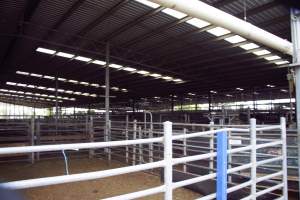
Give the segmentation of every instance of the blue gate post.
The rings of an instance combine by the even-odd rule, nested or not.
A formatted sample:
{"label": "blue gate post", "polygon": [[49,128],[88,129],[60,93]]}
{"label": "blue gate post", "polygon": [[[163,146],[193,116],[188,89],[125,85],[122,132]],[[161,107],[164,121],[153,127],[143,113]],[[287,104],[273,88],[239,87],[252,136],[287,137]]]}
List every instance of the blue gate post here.
{"label": "blue gate post", "polygon": [[217,132],[217,184],[217,200],[227,200],[227,141],[227,131]]}

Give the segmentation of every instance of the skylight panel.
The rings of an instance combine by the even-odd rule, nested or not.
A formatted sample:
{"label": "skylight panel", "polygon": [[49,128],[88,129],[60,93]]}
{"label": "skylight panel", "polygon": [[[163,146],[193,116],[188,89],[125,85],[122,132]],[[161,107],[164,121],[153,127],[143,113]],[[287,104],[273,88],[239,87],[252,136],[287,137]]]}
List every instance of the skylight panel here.
{"label": "skylight panel", "polygon": [[133,72],[137,70],[134,68],[129,67],[126,67],[122,69],[126,71]]}
{"label": "skylight panel", "polygon": [[271,53],[271,52],[265,49],[264,49],[262,50],[261,50],[253,52],[253,54],[258,55],[256,56],[261,56],[266,55]]}
{"label": "skylight panel", "polygon": [[231,33],[230,31],[221,27],[217,27],[213,28],[206,31],[218,37],[224,35]]}
{"label": "skylight panel", "polygon": [[269,85],[265,85],[270,88],[274,88],[275,86],[276,85],[267,84]]}
{"label": "skylight panel", "polygon": [[78,81],[76,80],[68,80],[68,82],[76,84],[78,84]]}
{"label": "skylight panel", "polygon": [[280,59],[282,58],[276,55],[272,56],[270,56],[263,58],[269,61],[271,61]]}
{"label": "skylight panel", "polygon": [[249,50],[257,48],[259,48],[259,46],[254,43],[250,43],[246,44],[239,46],[245,50]]}
{"label": "skylight panel", "polygon": [[37,88],[42,90],[46,90],[46,87],[40,86],[37,87]]}
{"label": "skylight panel", "polygon": [[110,89],[117,91],[120,89],[117,87],[113,87]]}
{"label": "skylight panel", "polygon": [[16,71],[17,74],[24,75],[29,75],[31,73],[20,71]]}
{"label": "skylight panel", "polygon": [[17,85],[17,83],[11,82],[6,82],[7,85],[13,85],[11,86]]}
{"label": "skylight panel", "polygon": [[39,47],[39,48],[36,49],[37,53],[38,52],[44,53],[52,55],[56,53],[56,51],[49,49]]}
{"label": "skylight panel", "polygon": [[91,86],[99,88],[97,87],[100,87],[100,85],[95,83],[89,85],[91,85]]}
{"label": "skylight panel", "polygon": [[147,0],[134,0],[145,5],[152,8],[156,8],[160,7],[160,5]]}
{"label": "skylight panel", "polygon": [[26,87],[26,84],[18,83],[17,86],[24,87]]}
{"label": "skylight panel", "polygon": [[84,62],[88,62],[92,60],[91,58],[81,56],[77,56],[76,58],[75,56],[75,60],[83,61]]}
{"label": "skylight panel", "polygon": [[155,73],[149,75],[152,77],[158,78],[162,76],[162,75]]}
{"label": "skylight panel", "polygon": [[171,81],[173,78],[169,76],[165,76],[161,78],[168,81]]}
{"label": "skylight panel", "polygon": [[91,62],[94,64],[101,65],[102,65],[102,66],[106,64],[106,62],[99,60],[95,60]]}
{"label": "skylight panel", "polygon": [[233,44],[234,44],[246,41],[246,39],[238,35],[237,35],[230,37],[224,39],[227,41]]}
{"label": "skylight panel", "polygon": [[197,18],[193,18],[185,22],[187,23],[194,26],[198,28],[202,28],[207,26],[211,24],[210,23],[200,19]]}
{"label": "skylight panel", "polygon": [[74,54],[64,53],[65,52],[60,52],[56,54],[58,56],[68,58],[73,58],[74,56]]}
{"label": "skylight panel", "polygon": [[110,64],[109,67],[117,69],[119,69],[123,67],[122,65],[114,64]]}
{"label": "skylight panel", "polygon": [[141,70],[137,72],[139,74],[146,75],[150,73],[150,72],[142,70]]}
{"label": "skylight panel", "polygon": [[288,62],[290,61],[283,60],[281,61],[275,62],[276,65],[281,65],[290,63]]}
{"label": "skylight panel", "polygon": [[46,76],[42,76],[47,79],[54,80],[56,78],[52,76],[44,75]]}
{"label": "skylight panel", "polygon": [[169,15],[174,17],[178,19],[180,19],[187,16],[186,14],[175,10],[173,9],[167,8],[163,10],[162,11],[162,12]]}
{"label": "skylight panel", "polygon": [[58,78],[59,82],[60,81],[66,82],[68,80],[64,78]]}
{"label": "skylight panel", "polygon": [[70,94],[74,93],[73,92],[72,90],[66,90],[65,93]]}
{"label": "skylight panel", "polygon": [[81,86],[82,85],[88,86],[90,84],[87,82],[80,82]]}
{"label": "skylight panel", "polygon": [[177,82],[183,82],[183,80],[181,79],[175,79],[172,81]]}
{"label": "skylight panel", "polygon": [[31,73],[30,76],[37,77],[42,77],[42,75],[41,74]]}

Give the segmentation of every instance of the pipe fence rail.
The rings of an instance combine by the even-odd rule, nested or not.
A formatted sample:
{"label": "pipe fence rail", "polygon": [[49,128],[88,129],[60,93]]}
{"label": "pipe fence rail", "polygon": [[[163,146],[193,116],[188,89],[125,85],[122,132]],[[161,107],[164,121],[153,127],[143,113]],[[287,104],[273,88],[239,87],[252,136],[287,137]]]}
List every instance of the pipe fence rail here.
{"label": "pipe fence rail", "polygon": [[[242,189],[247,191],[241,199],[254,199],[261,197],[269,193],[273,193],[277,199],[288,199],[286,128],[285,119],[281,118],[280,125],[264,126],[257,126],[255,118],[250,120],[250,126],[238,126],[234,128],[213,126],[208,126],[208,130],[197,132],[187,133],[186,129],[176,129],[180,124],[172,123],[167,121],[163,123],[163,132],[156,131],[144,122],[144,133],[141,128],[135,120],[133,123],[125,122],[126,130],[120,134],[122,140],[109,141],[111,139],[104,135],[101,142],[92,141],[85,143],[57,144],[15,147],[8,147],[0,148],[0,156],[10,154],[37,153],[55,151],[80,150],[86,150],[93,151],[93,155],[100,149],[104,149],[106,154],[111,154],[111,148],[125,148],[125,159],[129,164],[129,157],[132,157],[132,166],[129,166],[113,169],[83,173],[40,178],[2,183],[0,186],[11,189],[23,189],[67,183],[92,180],[124,174],[156,169],[163,168],[163,184],[160,186],[141,191],[109,198],[105,199],[133,199],[160,193],[164,193],[164,198],[167,200],[173,199],[173,190],[177,188],[184,187],[210,180],[215,180],[215,184],[216,188],[214,192],[203,196],[198,199],[203,200],[207,200],[211,199],[226,200],[228,195]],[[189,179],[174,181],[173,172],[178,169],[176,166],[182,167],[184,173],[195,164],[188,164],[194,162],[207,161],[206,173],[198,175]],[[268,139],[260,138],[258,133],[262,131],[279,130],[280,130],[280,137]],[[234,162],[234,156],[247,154],[249,159],[245,162],[241,163]],[[275,162],[281,165],[280,170],[267,169],[266,165]],[[248,178],[243,182],[234,184],[237,174]],[[114,128],[115,123],[111,124],[111,131],[120,131]],[[155,156],[155,151],[159,151],[158,157]],[[144,149],[143,145],[149,145]],[[143,158],[148,157],[148,161]],[[96,124],[100,122],[93,121]],[[143,154],[146,151],[147,156]],[[110,155],[107,159],[111,159]],[[132,134],[130,138],[130,131]]]}

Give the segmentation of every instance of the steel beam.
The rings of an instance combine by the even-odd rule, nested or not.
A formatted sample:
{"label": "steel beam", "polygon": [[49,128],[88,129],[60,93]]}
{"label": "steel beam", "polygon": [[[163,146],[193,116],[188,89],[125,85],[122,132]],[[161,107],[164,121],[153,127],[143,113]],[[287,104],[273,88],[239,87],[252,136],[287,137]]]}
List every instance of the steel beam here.
{"label": "steel beam", "polygon": [[[297,66],[300,62],[300,10],[292,9],[291,10],[291,28],[293,47],[293,64],[296,65],[295,67],[296,81],[295,85],[296,89],[296,118],[297,122],[298,142],[298,178],[299,176],[298,182],[300,183],[300,133],[300,66]],[[299,192],[300,190],[300,184],[298,184],[299,186]]]}

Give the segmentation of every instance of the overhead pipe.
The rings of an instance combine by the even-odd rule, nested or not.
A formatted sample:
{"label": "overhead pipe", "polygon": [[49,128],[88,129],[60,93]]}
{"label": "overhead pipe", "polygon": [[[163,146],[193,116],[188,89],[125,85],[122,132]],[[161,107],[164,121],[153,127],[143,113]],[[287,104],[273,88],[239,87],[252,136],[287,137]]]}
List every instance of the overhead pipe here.
{"label": "overhead pipe", "polygon": [[292,43],[285,39],[279,37],[275,35],[236,17],[198,0],[190,0],[186,1],[180,0],[149,0],[155,3],[159,4],[164,7],[170,8],[175,10],[186,14],[192,17],[204,20],[214,25],[219,26],[228,30],[245,38],[264,45],[271,48],[279,51],[285,54],[293,55],[293,47]]}

